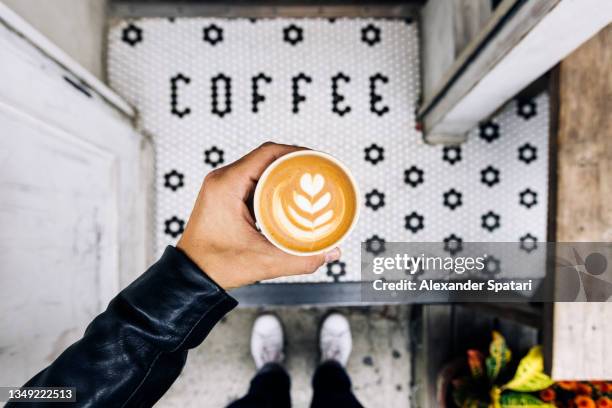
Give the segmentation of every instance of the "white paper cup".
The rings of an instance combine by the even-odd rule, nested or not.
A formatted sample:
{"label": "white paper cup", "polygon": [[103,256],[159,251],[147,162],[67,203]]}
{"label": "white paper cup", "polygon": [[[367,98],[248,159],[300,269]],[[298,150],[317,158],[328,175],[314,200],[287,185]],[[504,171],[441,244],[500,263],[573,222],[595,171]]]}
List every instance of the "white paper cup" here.
{"label": "white paper cup", "polygon": [[[357,223],[361,207],[361,197],[358,186],[353,176],[348,168],[339,160],[328,154],[311,150],[302,150],[287,154],[277,159],[267,167],[259,179],[255,190],[254,199],[254,209],[256,221],[262,233],[274,246],[287,253],[298,256],[309,256],[324,253],[340,245],[352,231]],[[324,248],[314,251],[298,251],[284,246],[275,240],[267,230],[266,226],[261,221],[260,202],[261,190],[270,173],[280,164],[287,160],[299,156],[311,156],[324,158],[335,164],[343,170],[350,182],[355,193],[355,211],[352,222],[346,232],[340,238],[330,245]]]}

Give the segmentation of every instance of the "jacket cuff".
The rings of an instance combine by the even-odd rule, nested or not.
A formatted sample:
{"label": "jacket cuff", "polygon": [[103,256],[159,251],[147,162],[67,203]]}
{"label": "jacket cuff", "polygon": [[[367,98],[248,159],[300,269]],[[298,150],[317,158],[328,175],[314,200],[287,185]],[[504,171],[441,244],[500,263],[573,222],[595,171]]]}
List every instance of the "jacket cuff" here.
{"label": "jacket cuff", "polygon": [[138,320],[138,326],[144,325],[150,341],[162,349],[170,352],[182,349],[192,348],[200,344],[218,321],[239,303],[213,281],[192,261],[183,252],[169,245],[160,259],[139,278],[126,288],[111,304],[116,302],[115,307],[128,307],[131,316]]}

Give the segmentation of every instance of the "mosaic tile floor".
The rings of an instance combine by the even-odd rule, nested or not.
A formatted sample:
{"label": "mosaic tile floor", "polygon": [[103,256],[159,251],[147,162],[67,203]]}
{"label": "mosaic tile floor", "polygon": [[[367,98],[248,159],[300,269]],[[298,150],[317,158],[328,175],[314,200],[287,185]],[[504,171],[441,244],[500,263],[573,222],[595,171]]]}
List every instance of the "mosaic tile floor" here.
{"label": "mosaic tile floor", "polygon": [[511,101],[499,114],[470,133],[468,141],[460,147],[428,146],[415,128],[415,112],[419,91],[418,28],[412,21],[360,19],[274,19],[264,20],[191,18],[123,20],[111,28],[109,35],[108,69],[111,86],[140,111],[140,127],[153,137],[156,154],[156,248],[159,253],[179,238],[204,175],[214,168],[229,163],[266,140],[303,145],[330,153],[345,162],[354,173],[364,196],[361,220],[343,247],[343,258],[312,275],[281,279],[288,282],[360,280],[360,242],[367,241],[370,252],[377,252],[384,241],[476,242],[481,241],[521,242],[528,246],[545,239],[548,171],[548,99],[544,94],[532,100]]}

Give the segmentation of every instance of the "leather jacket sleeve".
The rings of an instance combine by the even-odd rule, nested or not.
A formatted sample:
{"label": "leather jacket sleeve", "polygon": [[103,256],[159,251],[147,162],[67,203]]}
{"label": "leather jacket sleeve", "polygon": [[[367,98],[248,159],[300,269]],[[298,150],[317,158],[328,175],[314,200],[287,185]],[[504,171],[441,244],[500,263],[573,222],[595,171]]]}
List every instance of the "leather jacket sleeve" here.
{"label": "leather jacket sleeve", "polygon": [[[111,301],[106,310],[90,323],[81,339],[65,350],[53,363],[30,380],[25,386],[63,386],[76,387],[76,403],[69,406],[132,407],[152,406],[168,389],[180,373],[186,360],[188,349],[195,347],[201,343],[213,327],[225,314],[236,306],[237,302],[211,280],[180,250],[168,246],[159,261],[150,267],[144,274],[122,291]],[[15,403],[16,407],[24,407],[24,403]],[[57,403],[48,404],[57,407]]]}

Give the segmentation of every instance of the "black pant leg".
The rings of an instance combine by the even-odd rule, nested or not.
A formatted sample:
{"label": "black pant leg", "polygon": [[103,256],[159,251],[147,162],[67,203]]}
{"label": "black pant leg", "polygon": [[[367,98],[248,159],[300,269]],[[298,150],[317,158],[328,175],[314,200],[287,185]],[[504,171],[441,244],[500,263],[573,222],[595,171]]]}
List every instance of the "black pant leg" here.
{"label": "black pant leg", "polygon": [[313,396],[311,408],[363,408],[352,392],[350,379],[344,368],[336,361],[329,360],[319,365],[314,375],[312,383],[313,387]]}
{"label": "black pant leg", "polygon": [[290,393],[290,378],[287,372],[281,365],[274,363],[269,363],[260,369],[251,381],[248,393],[240,399],[230,404],[227,408],[288,408],[291,406]]}

